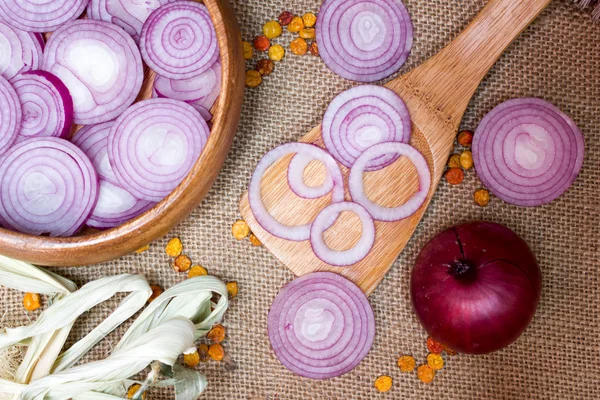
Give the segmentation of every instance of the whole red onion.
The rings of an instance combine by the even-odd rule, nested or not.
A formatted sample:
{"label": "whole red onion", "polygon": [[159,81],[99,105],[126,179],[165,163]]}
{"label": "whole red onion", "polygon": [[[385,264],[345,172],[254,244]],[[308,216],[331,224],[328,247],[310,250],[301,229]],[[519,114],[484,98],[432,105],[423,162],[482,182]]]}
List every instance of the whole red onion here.
{"label": "whole red onion", "polygon": [[411,278],[411,295],[414,309],[423,326],[432,338],[461,353],[481,354],[499,350],[516,340],[530,323],[536,310],[541,294],[541,272],[534,256],[527,244],[515,233],[502,225],[486,221],[467,223],[450,228],[440,233],[427,243],[418,256]]}

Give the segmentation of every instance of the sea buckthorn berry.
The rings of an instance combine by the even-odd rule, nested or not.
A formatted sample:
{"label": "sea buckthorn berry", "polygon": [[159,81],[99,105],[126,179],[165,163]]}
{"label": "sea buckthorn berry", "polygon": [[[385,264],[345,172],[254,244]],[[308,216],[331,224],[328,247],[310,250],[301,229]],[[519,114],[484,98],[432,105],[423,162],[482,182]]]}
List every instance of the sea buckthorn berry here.
{"label": "sea buckthorn berry", "polygon": [[226,329],[223,325],[219,324],[218,324],[214,326],[213,326],[211,330],[207,333],[207,338],[212,341],[216,343],[220,343],[225,339],[226,333]]}
{"label": "sea buckthorn berry", "polygon": [[218,343],[214,343],[209,346],[208,352],[208,356],[212,359],[216,361],[220,361],[225,357],[225,353],[223,347]]}
{"label": "sea buckthorn berry", "polygon": [[242,220],[237,220],[232,226],[232,233],[235,239],[240,240],[246,238],[250,233],[250,229],[246,221]]}
{"label": "sea buckthorn berry", "polygon": [[150,303],[158,297],[163,293],[163,289],[160,286],[156,285],[150,285],[152,292],[151,296],[148,299],[148,303]]}
{"label": "sea buckthorn berry", "polygon": [[461,165],[463,169],[468,170],[472,168],[474,164],[472,154],[472,152],[468,150],[461,152],[460,159],[460,165]]}
{"label": "sea buckthorn berry", "polygon": [[488,190],[484,189],[479,189],[474,192],[474,200],[476,204],[482,207],[483,207],[487,206],[490,200],[490,195]]}
{"label": "sea buckthorn berry", "polygon": [[207,270],[203,267],[199,265],[193,265],[188,272],[188,278],[191,278],[200,276],[204,276],[208,275],[208,274]]}
{"label": "sea buckthorn berry", "polygon": [[386,392],[390,390],[392,386],[392,378],[389,376],[380,376],[375,380],[374,385],[374,387],[380,392]]}
{"label": "sea buckthorn berry", "polygon": [[447,165],[450,168],[459,168],[461,167],[460,160],[460,155],[455,153],[450,156],[448,160]]}
{"label": "sea buckthorn berry", "polygon": [[209,358],[208,352],[209,350],[209,348],[207,344],[200,344],[198,347],[198,351],[201,363],[202,362],[207,362]]}
{"label": "sea buckthorn berry", "polygon": [[166,254],[170,256],[171,257],[175,257],[180,256],[183,250],[183,245],[181,240],[177,237],[170,239],[166,246],[165,250]]}
{"label": "sea buckthorn berry", "polygon": [[443,352],[444,348],[442,344],[436,341],[433,338],[429,337],[427,339],[427,347],[430,352],[436,354],[440,354]]}
{"label": "sea buckthorn berry", "polygon": [[302,29],[305,27],[302,18],[298,16],[295,16],[291,21],[288,26],[288,31],[292,33],[298,33]]}
{"label": "sea buckthorn berry", "polygon": [[274,68],[274,62],[268,59],[262,59],[257,62],[256,70],[262,75],[265,76],[269,75],[273,72]]}
{"label": "sea buckthorn berry", "polygon": [[460,145],[464,147],[471,147],[471,146],[473,139],[473,132],[468,130],[463,130],[465,131],[461,131],[458,135],[457,140]]}
{"label": "sea buckthorn berry", "polygon": [[230,298],[232,299],[236,297],[238,293],[238,285],[236,281],[226,282],[226,286],[229,297]]}
{"label": "sea buckthorn berry", "polygon": [[443,368],[444,364],[443,358],[440,354],[430,353],[427,357],[427,362],[430,367],[434,370],[440,370]]}
{"label": "sea buckthorn berry", "polygon": [[446,179],[450,184],[455,185],[460,184],[464,179],[464,172],[459,168],[451,168],[446,171],[445,175]]}
{"label": "sea buckthorn berry", "polygon": [[243,41],[243,51],[244,59],[247,60],[251,59],[253,56],[254,51],[253,50],[252,44],[246,41]]}
{"label": "sea buckthorn berry", "polygon": [[269,39],[273,39],[279,37],[282,33],[282,27],[278,21],[272,20],[273,21],[269,21],[263,25],[263,34]]}
{"label": "sea buckthorn berry", "polygon": [[185,272],[189,270],[191,266],[192,263],[190,258],[186,255],[180,255],[174,260],[173,265],[174,270],[178,272]]}
{"label": "sea buckthorn berry", "polygon": [[268,50],[270,46],[270,41],[266,36],[260,35],[254,39],[254,48],[258,51],[259,51],[263,52]]}
{"label": "sea buckthorn berry", "polygon": [[316,40],[313,40],[309,48],[310,52],[315,56],[319,56],[318,44],[317,44]]}
{"label": "sea buckthorn berry", "polygon": [[294,16],[291,12],[287,11],[283,11],[279,16],[278,20],[280,24],[280,25],[285,26],[289,25],[292,20],[294,17]]}
{"label": "sea buckthorn berry", "polygon": [[35,293],[26,293],[23,298],[23,304],[24,308],[28,311],[34,311],[40,308],[41,306],[41,297],[39,294]]}
{"label": "sea buckthorn berry", "polygon": [[404,355],[399,358],[397,362],[398,367],[400,368],[402,372],[409,372],[413,371],[416,365],[416,362],[413,356]]}
{"label": "sea buckthorn berry", "polygon": [[262,82],[262,76],[258,71],[254,70],[247,70],[246,73],[245,83],[247,87],[254,88],[258,87]]}
{"label": "sea buckthorn berry", "polygon": [[444,345],[443,345],[445,353],[451,356],[454,356],[458,354],[457,352]]}
{"label": "sea buckthorn berry", "polygon": [[295,38],[290,44],[290,48],[293,53],[297,55],[304,55],[307,53],[308,47],[307,42],[302,38]]}
{"label": "sea buckthorn berry", "polygon": [[194,348],[190,349],[190,350],[185,352],[183,356],[183,361],[186,366],[191,367],[196,367],[200,362],[200,356],[198,351]]}
{"label": "sea buckthorn berry", "polygon": [[273,61],[280,61],[284,58],[285,54],[285,49],[279,44],[275,44],[269,48],[268,55],[269,53],[269,58]]}
{"label": "sea buckthorn berry", "polygon": [[314,28],[303,28],[299,33],[299,35],[301,38],[310,40],[315,39],[316,34]]}
{"label": "sea buckthorn berry", "polygon": [[[133,397],[141,387],[141,385],[139,384],[135,384],[131,386],[130,386],[127,392],[127,397],[128,399],[132,399]],[[143,400],[147,399],[146,398],[146,393],[144,392],[141,397],[142,399]]]}
{"label": "sea buckthorn berry", "polygon": [[435,375],[435,371],[428,365],[422,365],[418,367],[417,371],[417,375],[418,379],[425,383],[431,383],[433,380]]}
{"label": "sea buckthorn berry", "polygon": [[256,247],[262,246],[262,244],[258,238],[252,233],[251,233],[249,238],[250,242],[253,246],[258,246]]}
{"label": "sea buckthorn berry", "polygon": [[146,245],[142,247],[137,250],[136,251],[137,255],[138,254],[142,253],[148,250],[149,248],[149,244]]}
{"label": "sea buckthorn berry", "polygon": [[314,13],[310,12],[309,13],[305,13],[302,17],[303,22],[305,27],[307,28],[311,28],[315,26],[317,19],[316,15]]}

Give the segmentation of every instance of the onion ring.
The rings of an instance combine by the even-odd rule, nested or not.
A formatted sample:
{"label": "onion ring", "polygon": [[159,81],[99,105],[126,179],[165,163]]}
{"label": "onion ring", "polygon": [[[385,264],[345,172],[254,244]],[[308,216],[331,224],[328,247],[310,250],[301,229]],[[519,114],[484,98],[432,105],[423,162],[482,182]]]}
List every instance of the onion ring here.
{"label": "onion ring", "polygon": [[24,31],[41,33],[54,31],[66,22],[77,19],[83,12],[89,0],[2,0],[0,3],[0,18],[6,21],[11,25]]}
{"label": "onion ring", "polygon": [[114,120],[96,125],[89,125],[82,128],[74,135],[71,141],[85,153],[91,161],[101,180],[104,180],[116,185],[120,186],[110,163],[108,155],[108,137],[111,129],[114,124]]}
{"label": "onion ring", "polygon": [[0,75],[6,79],[10,80],[18,74],[32,70],[39,69],[43,51],[44,44],[43,37],[39,34],[29,33],[15,28],[0,20]]}
{"label": "onion ring", "polygon": [[22,119],[22,108],[17,93],[8,81],[0,76],[0,155],[3,155],[13,144],[16,140],[20,127]]}

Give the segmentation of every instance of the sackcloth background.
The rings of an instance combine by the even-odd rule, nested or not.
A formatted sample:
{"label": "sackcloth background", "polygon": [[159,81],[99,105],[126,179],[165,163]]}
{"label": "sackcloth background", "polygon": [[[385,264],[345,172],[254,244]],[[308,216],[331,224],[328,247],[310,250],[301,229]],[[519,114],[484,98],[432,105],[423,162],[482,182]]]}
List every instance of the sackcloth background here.
{"label": "sackcloth background", "polygon": [[[473,171],[468,172],[462,185],[451,187],[443,180],[414,237],[370,299],[376,318],[377,334],[371,352],[355,370],[339,378],[316,382],[293,375],[278,362],[268,344],[265,317],[278,290],[294,276],[264,249],[231,238],[231,225],[239,216],[237,203],[260,156],[276,145],[296,140],[319,122],[328,103],[338,93],[354,84],[331,73],[318,57],[288,55],[258,89],[247,89],[239,130],[223,170],[203,204],[168,236],[181,236],[186,254],[223,280],[238,280],[241,294],[232,302],[224,322],[229,331],[225,347],[239,368],[231,372],[213,361],[198,367],[210,380],[204,399],[497,399],[600,399],[600,234],[600,25],[593,23],[589,12],[579,10],[570,0],[556,0],[508,49],[482,83],[471,102],[461,126],[474,130],[479,120],[497,103],[514,97],[537,96],[554,103],[573,118],[585,135],[586,151],[582,173],[568,192],[549,205],[533,208],[510,206],[494,197],[486,209],[473,204],[472,192],[481,185]],[[414,374],[401,373],[395,362],[399,354],[413,354],[421,364],[426,357],[425,334],[411,309],[408,285],[411,267],[420,248],[438,231],[453,224],[482,218],[510,226],[530,244],[543,270],[543,296],[532,324],[518,341],[506,349],[489,355],[446,357],[446,365],[429,386],[421,383]],[[414,23],[414,48],[400,74],[428,59],[459,33],[485,4],[485,0],[404,0]],[[167,237],[153,243],[149,251],[92,267],[52,269],[80,284],[99,277],[126,272],[145,274],[150,282],[168,287],[186,277],[173,272],[164,250]],[[245,40],[250,40],[260,32],[263,23],[278,16],[284,8],[298,14],[319,9],[319,0],[232,0]],[[20,293],[4,289],[0,300],[4,312],[2,325],[22,324],[35,317],[23,311]],[[80,337],[109,313],[116,303],[117,299],[97,308],[78,321],[70,341]],[[86,361],[106,356],[127,324],[90,352]],[[377,393],[373,386],[374,378],[385,373],[393,377],[395,386],[386,394]],[[149,400],[174,399],[170,390],[152,390]],[[275,40],[288,46],[291,34]]]}

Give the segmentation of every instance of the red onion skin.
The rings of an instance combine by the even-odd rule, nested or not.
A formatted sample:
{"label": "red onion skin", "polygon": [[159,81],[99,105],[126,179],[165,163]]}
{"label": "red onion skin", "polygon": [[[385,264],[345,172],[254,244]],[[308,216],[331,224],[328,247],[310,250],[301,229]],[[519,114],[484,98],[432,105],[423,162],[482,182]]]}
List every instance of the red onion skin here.
{"label": "red onion skin", "polygon": [[482,221],[463,224],[448,229],[438,234],[423,248],[416,261],[411,278],[411,297],[414,310],[421,323],[431,337],[459,353],[474,354],[485,354],[504,348],[516,340],[530,323],[537,308],[541,294],[541,272],[534,255],[526,243],[511,230],[496,223]]}

